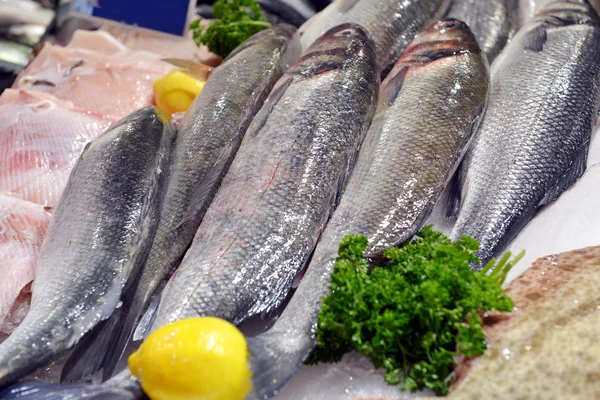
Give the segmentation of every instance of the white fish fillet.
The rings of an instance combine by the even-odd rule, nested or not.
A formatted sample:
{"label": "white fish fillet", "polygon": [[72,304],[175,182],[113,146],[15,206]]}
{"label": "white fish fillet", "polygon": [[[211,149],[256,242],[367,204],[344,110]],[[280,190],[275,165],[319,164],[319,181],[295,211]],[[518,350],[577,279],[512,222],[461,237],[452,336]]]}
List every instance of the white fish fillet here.
{"label": "white fish fillet", "polygon": [[71,103],[59,100],[45,93],[11,90],[6,90],[0,98],[0,192],[7,192],[23,199],[46,206],[54,207],[59,199],[65,186],[71,170],[86,144],[98,136],[114,121],[97,113],[75,108]]}
{"label": "white fish fillet", "polygon": [[[14,88],[34,90],[49,93],[56,97],[73,102],[75,106],[100,113],[113,118],[120,119],[139,109],[153,104],[153,85],[155,80],[173,70],[174,67],[160,60],[158,55],[148,52],[132,52],[119,48],[119,43],[106,32],[77,34],[73,43],[65,48],[47,43],[36,57],[19,75],[13,86]],[[81,47],[92,47],[92,51]]]}
{"label": "white fish fillet", "polygon": [[25,315],[28,307],[28,297],[26,293],[19,296],[20,291],[33,280],[35,273],[34,269],[40,246],[51,218],[51,216],[42,205],[31,203],[6,194],[0,194],[0,277],[0,333],[9,334]]}

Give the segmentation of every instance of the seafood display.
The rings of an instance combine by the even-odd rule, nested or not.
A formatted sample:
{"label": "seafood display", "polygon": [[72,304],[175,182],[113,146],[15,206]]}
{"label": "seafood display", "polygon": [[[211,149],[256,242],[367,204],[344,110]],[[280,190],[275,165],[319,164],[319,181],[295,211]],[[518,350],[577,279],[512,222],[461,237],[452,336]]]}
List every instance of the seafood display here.
{"label": "seafood display", "polygon": [[[43,400],[102,399],[351,400],[391,396],[399,390],[418,392],[408,397],[441,395],[456,399],[534,397],[585,399],[598,395],[592,379],[600,373],[596,355],[596,268],[600,261],[596,229],[600,138],[600,2],[589,0],[342,0],[303,3],[293,0],[221,0],[188,8],[198,16],[181,38],[115,23],[103,24],[97,31],[60,31],[56,1],[0,0],[0,72],[11,72],[0,96],[0,400]],[[552,378],[561,388],[550,394],[544,380]],[[88,26],[70,15],[72,26]]]}

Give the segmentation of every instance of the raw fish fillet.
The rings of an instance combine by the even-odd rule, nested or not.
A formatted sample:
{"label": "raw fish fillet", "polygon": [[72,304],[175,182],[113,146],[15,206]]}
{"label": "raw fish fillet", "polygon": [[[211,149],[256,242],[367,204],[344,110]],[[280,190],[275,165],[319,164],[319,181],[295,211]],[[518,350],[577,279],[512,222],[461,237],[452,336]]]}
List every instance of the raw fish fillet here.
{"label": "raw fish fillet", "polygon": [[6,194],[0,194],[0,275],[3,279],[0,279],[0,334],[9,334],[25,315],[28,309],[29,297],[27,290],[19,296],[23,288],[33,280],[35,273],[34,269],[41,243],[52,215],[45,210],[44,206],[19,199]]}
{"label": "raw fish fillet", "polygon": [[23,199],[46,206],[54,207],[61,195],[71,170],[86,144],[95,138],[114,121],[96,113],[74,107],[72,103],[59,100],[45,93],[8,89],[0,97],[0,192],[7,192]]}
{"label": "raw fish fillet", "polygon": [[83,39],[76,34],[73,43],[66,47],[57,46],[47,43],[36,57],[18,76],[13,87],[21,89],[31,89],[51,94],[58,98],[71,101],[75,106],[101,113],[112,118],[119,119],[139,109],[153,104],[153,84],[156,79],[174,69],[174,67],[160,60],[158,55],[147,52],[130,52],[106,32],[86,33]]}

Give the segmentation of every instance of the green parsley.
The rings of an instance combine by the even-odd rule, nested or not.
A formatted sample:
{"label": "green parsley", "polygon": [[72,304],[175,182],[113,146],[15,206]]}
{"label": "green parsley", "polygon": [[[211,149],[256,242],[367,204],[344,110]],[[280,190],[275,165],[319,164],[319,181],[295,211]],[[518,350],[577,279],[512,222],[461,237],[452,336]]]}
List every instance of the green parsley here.
{"label": "green parsley", "polygon": [[225,58],[238,46],[253,35],[260,31],[271,27],[262,13],[259,4],[254,0],[217,0],[212,7],[214,17],[207,28],[201,25],[201,19],[195,20],[190,24],[190,28],[193,32],[193,37],[195,42],[198,46],[202,44],[206,45],[211,52]]}
{"label": "green parsley", "polygon": [[487,347],[480,314],[489,310],[510,311],[514,305],[501,287],[507,272],[522,257],[523,253],[509,263],[510,254],[505,255],[497,264],[492,260],[480,273],[471,271],[471,264],[479,261],[476,255],[479,244],[473,238],[463,237],[455,242],[428,227],[422,229],[413,241],[400,248],[390,248],[385,253],[385,267],[376,267],[368,274],[369,266],[363,255],[368,243],[364,236],[348,235],[341,241],[330,288],[332,292],[324,299],[318,322],[316,347],[308,363],[339,361],[345,352],[357,351],[369,357],[376,367],[382,367],[386,370],[385,379],[389,384],[402,384],[402,390],[430,389],[439,394],[445,394],[449,391],[455,355],[461,354],[470,357],[483,354]]}

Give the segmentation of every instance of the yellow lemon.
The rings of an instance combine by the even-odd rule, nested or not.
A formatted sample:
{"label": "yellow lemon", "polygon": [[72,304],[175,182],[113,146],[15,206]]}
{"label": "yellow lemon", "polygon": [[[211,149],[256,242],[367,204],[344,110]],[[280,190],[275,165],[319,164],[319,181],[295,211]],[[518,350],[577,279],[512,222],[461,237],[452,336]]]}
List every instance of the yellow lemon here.
{"label": "yellow lemon", "polygon": [[148,396],[153,400],[242,400],[250,393],[252,386],[248,359],[249,351],[244,335],[233,325],[221,319],[210,317],[201,317],[181,320],[159,328],[147,337],[138,350],[129,357],[128,361],[131,372],[140,379],[142,387]]}
{"label": "yellow lemon", "polygon": [[157,106],[170,114],[178,112],[185,112],[199,93],[203,89],[205,82],[196,79],[186,74],[180,70],[175,70],[161,77],[156,80],[153,87]]}

